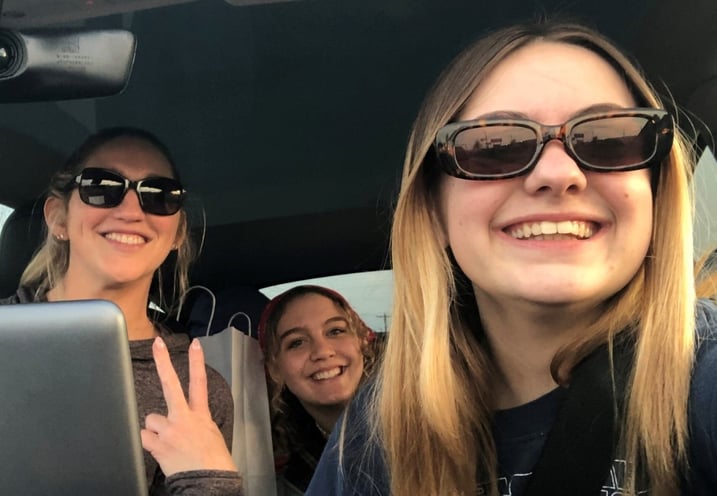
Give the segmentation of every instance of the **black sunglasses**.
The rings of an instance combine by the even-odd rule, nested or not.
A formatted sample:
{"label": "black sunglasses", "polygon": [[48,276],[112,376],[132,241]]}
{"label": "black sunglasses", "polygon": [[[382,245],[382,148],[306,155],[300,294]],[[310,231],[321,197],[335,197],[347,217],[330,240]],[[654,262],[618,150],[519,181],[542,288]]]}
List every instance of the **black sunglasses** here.
{"label": "black sunglasses", "polygon": [[489,180],[510,178],[526,174],[535,166],[546,143],[555,139],[562,141],[566,152],[582,169],[601,172],[625,171],[646,168],[661,162],[669,152],[673,141],[674,127],[671,115],[664,110],[647,108],[634,108],[580,115],[560,125],[544,125],[528,119],[513,119],[491,118],[452,123],[445,126],[438,131],[435,141],[435,148],[441,168],[449,175],[460,178],[474,180]]}
{"label": "black sunglasses", "polygon": [[141,208],[146,213],[163,216],[172,215],[179,211],[182,205],[186,192],[179,181],[165,177],[150,177],[137,181],[132,181],[113,171],[103,168],[89,167],[82,170],[80,174],[75,177],[74,184],[78,189],[81,200],[88,205],[101,208],[111,208],[120,205],[129,189],[136,190]]}

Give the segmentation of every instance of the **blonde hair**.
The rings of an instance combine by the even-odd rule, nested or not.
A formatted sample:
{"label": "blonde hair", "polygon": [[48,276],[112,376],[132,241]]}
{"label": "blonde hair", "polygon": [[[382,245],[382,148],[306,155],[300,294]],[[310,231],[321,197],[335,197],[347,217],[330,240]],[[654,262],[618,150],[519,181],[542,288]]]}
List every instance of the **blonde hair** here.
{"label": "blonde hair", "polygon": [[[169,149],[153,134],[142,129],[131,127],[114,127],[101,130],[89,136],[69,157],[62,168],[52,176],[46,197],[55,197],[62,202],[63,208],[59,215],[66,216],[68,204],[73,191],[74,178],[84,169],[94,153],[107,144],[122,139],[141,141],[155,149],[163,155],[169,164],[173,177],[179,180],[178,171]],[[169,309],[172,301],[177,300],[176,296],[184,294],[188,286],[189,268],[195,256],[194,249],[189,234],[186,213],[183,208],[180,212],[180,219],[177,236],[182,242],[177,245],[176,254],[171,254],[157,270],[153,284],[157,298],[156,304],[165,310]],[[64,276],[68,268],[70,247],[68,241],[55,238],[47,228],[45,238],[25,269],[21,277],[20,285],[35,289],[35,295],[41,295],[56,286]],[[163,281],[165,272],[172,274],[171,298],[165,298],[164,290],[166,286]]]}
{"label": "blonde hair", "polygon": [[[437,206],[438,173],[432,163],[431,146],[439,128],[454,119],[484,78],[506,57],[527,44],[542,40],[579,45],[599,54],[620,73],[640,106],[663,107],[658,96],[638,69],[614,44],[588,28],[566,22],[518,25],[493,33],[469,47],[449,65],[423,103],[410,135],[392,231],[392,256],[394,276],[394,306],[387,347],[372,405],[374,424],[371,432],[382,446],[390,475],[391,492],[394,496],[473,494],[478,482],[490,482],[495,493],[496,453],[491,430],[494,368],[478,319],[476,303],[469,283],[444,247]],[[626,455],[629,485],[634,491],[637,460],[647,470],[652,494],[675,494],[680,469],[686,461],[688,429],[687,404],[694,348],[695,305],[692,266],[692,231],[689,183],[693,158],[684,136],[678,132],[669,156],[653,171],[654,211],[652,240],[644,263],[625,288],[605,302],[602,317],[556,355],[550,368],[557,382],[565,384],[574,365],[601,344],[610,343],[622,332],[633,333],[636,343],[634,365],[628,381],[627,408],[622,435],[622,449]]]}

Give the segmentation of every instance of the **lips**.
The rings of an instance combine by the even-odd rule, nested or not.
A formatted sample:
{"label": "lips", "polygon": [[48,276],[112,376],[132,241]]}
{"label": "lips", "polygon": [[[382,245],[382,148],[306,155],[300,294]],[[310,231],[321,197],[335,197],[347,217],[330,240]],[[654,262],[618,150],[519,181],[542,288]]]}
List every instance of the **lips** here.
{"label": "lips", "polygon": [[504,231],[516,239],[554,240],[565,239],[589,239],[599,229],[599,225],[593,222],[578,220],[565,220],[560,222],[546,221],[526,222],[509,226]]}

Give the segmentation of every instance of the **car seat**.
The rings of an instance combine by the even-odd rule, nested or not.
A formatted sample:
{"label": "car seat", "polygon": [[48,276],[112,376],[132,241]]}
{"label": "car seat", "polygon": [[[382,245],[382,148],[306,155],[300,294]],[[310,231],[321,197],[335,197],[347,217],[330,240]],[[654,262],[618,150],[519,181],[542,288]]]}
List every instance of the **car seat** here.
{"label": "car seat", "polygon": [[38,199],[13,211],[8,217],[0,232],[0,298],[12,295],[18,287],[22,273],[43,240],[46,231],[43,210],[43,199]]}

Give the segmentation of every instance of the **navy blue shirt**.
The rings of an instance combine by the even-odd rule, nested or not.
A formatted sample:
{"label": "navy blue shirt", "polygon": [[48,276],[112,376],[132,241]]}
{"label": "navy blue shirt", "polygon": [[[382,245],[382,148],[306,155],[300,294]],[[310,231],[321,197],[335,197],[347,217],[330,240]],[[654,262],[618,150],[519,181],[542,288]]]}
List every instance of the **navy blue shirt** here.
{"label": "navy blue shirt", "polygon": [[[717,304],[702,299],[697,308],[697,327],[698,345],[688,407],[690,432],[689,443],[689,472],[680,494],[687,495],[704,496],[717,494]],[[338,436],[342,419],[338,422],[328,442],[307,492],[306,496],[390,496],[389,479],[379,443],[370,439],[366,411],[368,391],[361,391],[347,410],[347,424],[343,465],[339,466]],[[496,412],[494,435],[498,456],[499,494],[506,496],[520,496],[524,491],[526,484],[539,457],[548,433],[555,420],[565,392],[561,387],[535,400],[512,409]],[[606,476],[602,494],[622,494],[624,480],[624,460],[616,459]],[[650,494],[642,489],[639,494]],[[482,494],[480,486],[476,494]]]}

